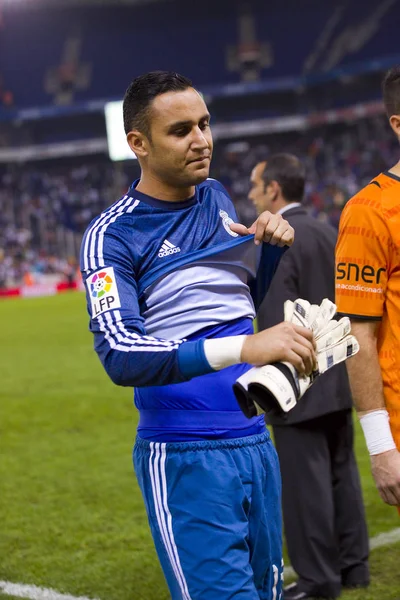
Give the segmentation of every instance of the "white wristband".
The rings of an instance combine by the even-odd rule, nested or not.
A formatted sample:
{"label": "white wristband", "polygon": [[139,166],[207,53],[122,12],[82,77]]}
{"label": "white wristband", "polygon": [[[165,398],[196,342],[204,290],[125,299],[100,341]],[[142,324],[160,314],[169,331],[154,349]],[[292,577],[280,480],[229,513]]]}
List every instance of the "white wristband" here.
{"label": "white wristband", "polygon": [[206,358],[210,365],[215,370],[220,370],[224,368],[241,362],[241,354],[246,335],[207,339],[204,342],[204,350]]}
{"label": "white wristband", "polygon": [[397,449],[391,432],[389,421],[389,415],[387,411],[383,409],[380,409],[366,414],[360,417],[360,423],[363,430],[368,450],[370,455],[376,455],[390,450]]}

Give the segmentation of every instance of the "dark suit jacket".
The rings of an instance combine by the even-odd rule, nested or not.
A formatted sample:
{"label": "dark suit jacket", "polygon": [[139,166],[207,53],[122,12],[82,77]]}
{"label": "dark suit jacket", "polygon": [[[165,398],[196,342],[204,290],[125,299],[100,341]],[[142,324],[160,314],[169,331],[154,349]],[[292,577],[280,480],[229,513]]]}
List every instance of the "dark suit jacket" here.
{"label": "dark suit jacket", "polygon": [[[332,227],[311,217],[302,206],[286,210],[283,216],[295,230],[295,242],[282,258],[268,292],[259,309],[257,317],[259,330],[271,327],[283,320],[283,305],[285,300],[305,299],[314,304],[319,304],[326,297],[334,301],[335,297],[334,278],[334,256],[337,233]],[[345,364],[343,363],[336,366],[318,378],[292,411],[281,416],[267,416],[267,422],[276,425],[288,425],[312,419],[328,413],[351,408],[352,401]]]}

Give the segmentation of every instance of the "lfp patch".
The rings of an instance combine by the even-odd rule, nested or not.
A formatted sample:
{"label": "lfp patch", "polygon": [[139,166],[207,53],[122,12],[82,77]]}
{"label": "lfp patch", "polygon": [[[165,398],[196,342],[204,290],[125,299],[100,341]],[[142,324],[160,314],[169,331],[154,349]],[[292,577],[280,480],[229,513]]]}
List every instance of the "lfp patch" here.
{"label": "lfp patch", "polygon": [[119,295],[114,273],[113,267],[107,267],[89,276],[86,281],[91,301],[92,309],[92,316],[96,317],[106,311],[113,309],[120,308],[121,306]]}

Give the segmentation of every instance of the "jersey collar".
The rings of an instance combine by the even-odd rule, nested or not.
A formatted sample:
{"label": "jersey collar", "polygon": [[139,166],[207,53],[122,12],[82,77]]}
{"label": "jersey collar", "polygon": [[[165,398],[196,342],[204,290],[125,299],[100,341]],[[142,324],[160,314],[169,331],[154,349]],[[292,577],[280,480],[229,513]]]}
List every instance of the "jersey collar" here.
{"label": "jersey collar", "polygon": [[161,200],[150,196],[139,191],[135,189],[141,179],[138,179],[134,181],[129,189],[129,193],[132,197],[141,201],[153,207],[158,208],[165,210],[181,210],[190,207],[197,203],[198,199],[198,190],[196,185],[195,189],[195,194],[191,197],[186,200],[173,202]]}

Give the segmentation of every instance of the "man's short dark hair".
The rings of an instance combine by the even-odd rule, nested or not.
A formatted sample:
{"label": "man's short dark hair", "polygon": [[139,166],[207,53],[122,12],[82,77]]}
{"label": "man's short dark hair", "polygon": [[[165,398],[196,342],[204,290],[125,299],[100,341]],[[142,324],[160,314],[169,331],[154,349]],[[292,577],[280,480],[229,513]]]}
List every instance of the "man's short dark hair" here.
{"label": "man's short dark hair", "polygon": [[383,80],[382,85],[383,99],[386,112],[388,118],[394,115],[400,115],[400,66],[398,65],[388,70]]}
{"label": "man's short dark hair", "polygon": [[149,110],[152,102],[158,95],[173,91],[176,92],[183,91],[192,86],[191,80],[177,73],[169,71],[153,71],[140,76],[134,79],[128,87],[124,96],[123,105],[123,109],[124,129],[126,134],[133,129],[136,129],[149,137],[150,133]]}
{"label": "man's short dark hair", "polygon": [[266,166],[262,176],[266,186],[272,181],[277,181],[281,188],[283,198],[289,202],[301,202],[303,198],[305,186],[305,168],[299,159],[294,155],[287,153],[278,153],[280,154],[271,155],[266,162]]}

